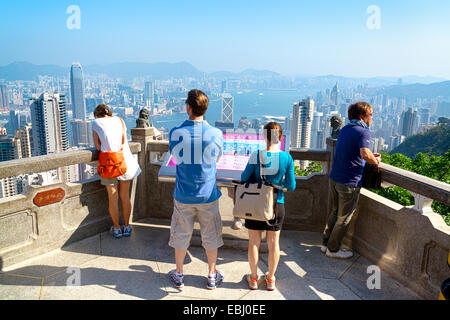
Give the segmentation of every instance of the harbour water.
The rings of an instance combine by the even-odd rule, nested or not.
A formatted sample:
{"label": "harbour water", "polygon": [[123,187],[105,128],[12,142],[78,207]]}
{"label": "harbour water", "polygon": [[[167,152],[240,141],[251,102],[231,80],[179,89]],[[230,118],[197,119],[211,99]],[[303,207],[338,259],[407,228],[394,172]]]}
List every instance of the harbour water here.
{"label": "harbour water", "polygon": [[[254,91],[232,91],[228,92],[234,97],[234,119],[235,127],[237,127],[241,117],[247,117],[250,121],[255,118],[260,118],[265,115],[272,116],[288,116],[292,110],[292,104],[301,100],[307,97],[304,92],[291,90],[256,90]],[[153,116],[153,123],[158,128],[162,128],[167,131],[183,122],[188,116],[184,113],[175,113],[171,115],[161,115]],[[213,126],[216,120],[221,120],[221,100],[211,100],[206,116],[206,120]],[[135,128],[135,119],[128,119],[127,124],[128,128]]]}

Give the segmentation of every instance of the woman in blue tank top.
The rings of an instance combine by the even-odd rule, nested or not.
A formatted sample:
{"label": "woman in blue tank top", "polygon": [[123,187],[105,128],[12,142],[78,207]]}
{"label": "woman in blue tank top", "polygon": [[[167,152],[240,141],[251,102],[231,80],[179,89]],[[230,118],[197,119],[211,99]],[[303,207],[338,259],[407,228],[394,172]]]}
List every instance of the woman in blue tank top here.
{"label": "woman in blue tank top", "polygon": [[[275,286],[275,273],[279,260],[280,255],[279,242],[280,231],[284,220],[285,211],[284,204],[284,192],[279,189],[277,200],[277,218],[269,222],[271,226],[263,221],[245,220],[245,226],[248,230],[249,238],[248,256],[251,273],[246,276],[249,284],[250,289],[257,289],[258,282],[257,267],[258,269],[259,249],[263,230],[266,230],[266,235],[269,253],[268,258],[269,270],[264,277],[268,290],[274,290]],[[293,191],[296,186],[294,166],[294,162],[290,154],[280,150],[280,142],[282,135],[282,128],[277,122],[270,122],[264,126],[264,130],[267,146],[267,150],[263,151],[263,157],[262,162],[265,166],[262,173],[266,180],[289,191]],[[257,153],[253,153],[250,158],[248,163],[241,175],[241,182],[258,180],[261,175]]]}

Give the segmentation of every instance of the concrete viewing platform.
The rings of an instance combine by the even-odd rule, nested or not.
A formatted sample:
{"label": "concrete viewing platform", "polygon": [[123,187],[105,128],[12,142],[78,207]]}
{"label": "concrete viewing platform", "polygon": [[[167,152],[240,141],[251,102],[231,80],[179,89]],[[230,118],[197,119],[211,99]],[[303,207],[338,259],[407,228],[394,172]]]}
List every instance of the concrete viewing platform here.
{"label": "concrete viewing platform", "polygon": [[[296,190],[285,194],[286,214],[280,241],[281,257],[277,273],[276,292],[269,292],[262,287],[255,291],[249,291],[245,277],[249,270],[247,258],[247,230],[231,230],[235,191],[234,186],[218,183],[222,194],[218,202],[223,224],[224,247],[219,249],[218,266],[225,271],[225,282],[213,292],[206,289],[207,262],[204,250],[201,246],[198,224],[194,232],[185,267],[185,287],[181,290],[174,289],[166,274],[175,267],[174,251],[168,244],[170,224],[173,208],[174,182],[160,180],[159,174],[165,154],[169,151],[169,142],[156,140],[150,127],[132,129],[131,151],[138,160],[142,173],[133,182],[130,193],[132,208],[131,222],[135,230],[130,238],[115,239],[107,232],[111,225],[106,191],[98,176],[76,182],[62,181],[47,185],[32,185],[20,194],[0,199],[0,299],[225,299],[229,300],[304,299],[437,299],[442,282],[450,276],[450,269],[447,262],[450,249],[450,229],[441,216],[432,210],[433,200],[450,206],[450,185],[410,172],[384,164],[380,165],[383,186],[394,185],[410,191],[414,198],[414,205],[403,206],[362,187],[360,198],[342,245],[353,250],[356,256],[349,260],[330,259],[320,252],[321,236],[330,210],[328,173],[331,169],[336,140],[327,139],[327,149],[323,150],[290,148],[289,152],[295,161],[316,161],[322,165],[322,170],[307,177],[296,177]],[[96,165],[99,153],[94,149],[82,149],[67,152],[0,163],[0,179],[28,173],[58,170],[63,178],[69,166],[84,164]],[[267,253],[261,253],[260,275],[267,271]],[[369,289],[371,283],[377,287],[375,278],[378,271],[380,275],[380,289]]]}
{"label": "concrete viewing platform", "polygon": [[[175,289],[166,274],[175,267],[174,251],[168,244],[170,227],[167,221],[156,219],[146,219],[134,223],[132,237],[115,239],[107,231],[79,241],[50,252],[3,269],[0,275],[0,299],[51,300],[72,300],[135,299],[162,300],[182,299],[193,300],[209,299],[214,300],[295,300],[299,299],[314,300],[420,299],[415,293],[405,287],[382,271],[380,275],[380,289],[368,289],[367,280],[373,273],[367,273],[368,268],[372,263],[356,253],[352,259],[346,260],[330,259],[320,252],[321,234],[317,232],[282,230],[280,239],[281,257],[276,275],[277,279],[276,290],[272,292],[267,291],[263,283],[258,290],[248,290],[245,276],[249,269],[246,250],[242,250],[244,246],[231,246],[225,240],[225,246],[219,249],[218,260],[218,268],[225,272],[225,282],[213,291],[206,289],[207,264],[204,249],[198,246],[198,225],[185,261],[185,288]],[[267,271],[267,253],[260,253],[259,275]],[[244,242],[247,233],[246,228],[232,232],[241,236],[239,242]],[[231,230],[229,221],[224,221],[224,231]]]}

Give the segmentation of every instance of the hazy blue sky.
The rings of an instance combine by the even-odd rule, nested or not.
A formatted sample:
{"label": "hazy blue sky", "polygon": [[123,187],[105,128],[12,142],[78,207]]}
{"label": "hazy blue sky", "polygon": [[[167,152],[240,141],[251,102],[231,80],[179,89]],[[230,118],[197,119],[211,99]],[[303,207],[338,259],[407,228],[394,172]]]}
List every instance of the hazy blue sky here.
{"label": "hazy blue sky", "polygon": [[[450,79],[450,0],[351,0],[347,1],[311,0],[257,0],[161,1],[126,1],[42,0],[36,1],[0,0],[0,66],[16,61],[27,61],[37,64],[49,64],[68,65],[76,60],[85,65],[103,63],[132,61],[137,62],[173,62],[186,61],[206,72],[223,70],[240,71],[248,68],[268,69],[288,75],[302,74],[315,75],[333,74],[349,76],[400,76],[412,74],[438,76]],[[70,5],[78,5],[81,11],[81,29],[69,30],[65,24],[70,15],[65,12]],[[371,4],[380,7],[380,30],[370,30],[365,24],[372,15],[365,12]]]}

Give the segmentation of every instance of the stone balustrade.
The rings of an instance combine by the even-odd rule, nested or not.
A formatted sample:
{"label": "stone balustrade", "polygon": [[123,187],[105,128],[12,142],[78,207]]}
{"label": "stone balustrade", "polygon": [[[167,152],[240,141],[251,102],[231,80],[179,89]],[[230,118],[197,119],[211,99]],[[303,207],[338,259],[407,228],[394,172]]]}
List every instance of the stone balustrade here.
{"label": "stone balustrade", "polygon": [[[400,169],[381,164],[383,182],[402,187],[416,194],[416,206],[405,207],[380,196],[366,189],[362,189],[359,203],[344,243],[380,267],[387,273],[425,298],[435,299],[439,291],[439,285],[449,274],[447,255],[450,250],[450,227],[446,225],[441,217],[429,208],[431,199],[450,205],[450,190],[449,185]],[[89,180],[76,183],[59,183],[54,185],[33,187],[25,193],[10,198],[0,199],[0,265],[7,266],[41,254],[108,229],[111,224],[107,209],[107,195],[104,187],[100,185],[98,176]],[[286,212],[285,229],[322,232],[329,212],[328,174],[331,169],[336,140],[327,139],[327,150],[290,149],[293,160],[316,161],[322,164],[323,170],[308,177],[296,177],[297,187],[295,191],[286,193]],[[132,185],[133,221],[150,218],[170,220],[173,207],[173,182],[158,182],[158,174],[164,153],[168,151],[168,141],[155,141],[149,128],[137,128],[131,130],[132,135],[131,150],[137,157],[143,172]],[[94,149],[67,152],[55,155],[10,161],[0,163],[0,178],[31,172],[40,172],[79,163],[89,163],[97,160],[98,154]],[[231,216],[233,204],[234,188],[225,184],[220,184],[223,196],[219,199],[219,207],[222,215]],[[34,201],[37,195],[48,190],[62,189],[65,195],[61,201],[39,207]],[[225,230],[224,237],[245,241],[245,233],[241,232],[239,236]]]}
{"label": "stone balustrade", "polygon": [[[108,211],[108,202],[105,187],[100,184],[99,177],[95,176],[91,179],[74,183],[60,183],[42,186],[31,186],[21,194],[11,197],[0,199],[0,269],[61,247],[67,244],[86,238],[104,231],[110,227],[111,223]],[[98,160],[98,152],[94,149],[86,149],[60,153],[51,155],[8,161],[0,163],[0,178],[30,173],[38,173],[80,163],[91,163]],[[140,154],[140,144],[131,142],[130,147],[133,154]],[[134,200],[135,186],[131,190],[131,199]]]}

